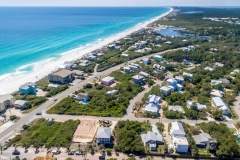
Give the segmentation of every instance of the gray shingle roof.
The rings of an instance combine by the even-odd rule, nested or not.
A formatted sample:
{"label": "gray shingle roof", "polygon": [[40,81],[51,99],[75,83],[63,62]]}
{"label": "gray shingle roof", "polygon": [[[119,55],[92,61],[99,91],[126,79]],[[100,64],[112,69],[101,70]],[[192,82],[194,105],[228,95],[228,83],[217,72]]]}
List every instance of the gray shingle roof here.
{"label": "gray shingle roof", "polygon": [[197,144],[203,144],[203,143],[208,141],[209,137],[210,139],[211,137],[209,134],[205,133],[199,133],[201,134],[192,136],[194,140],[196,143]]}
{"label": "gray shingle roof", "polygon": [[98,128],[97,134],[97,138],[110,138],[111,136],[111,128]]}

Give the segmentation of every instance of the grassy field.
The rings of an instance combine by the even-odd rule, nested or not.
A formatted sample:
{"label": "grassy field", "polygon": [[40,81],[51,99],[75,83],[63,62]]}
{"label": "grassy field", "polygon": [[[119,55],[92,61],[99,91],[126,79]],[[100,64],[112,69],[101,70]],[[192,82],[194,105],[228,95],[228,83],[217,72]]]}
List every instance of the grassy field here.
{"label": "grassy field", "polygon": [[69,120],[63,123],[59,122],[50,121],[43,119],[39,119],[33,122],[32,121],[31,127],[27,129],[27,130],[13,138],[8,145],[15,144],[18,146],[28,146],[28,147],[32,145],[35,147],[45,146],[46,147],[50,147],[54,146],[58,147],[63,146],[61,147],[66,147],[70,146],[72,138],[73,135],[77,127],[80,122],[79,120]]}

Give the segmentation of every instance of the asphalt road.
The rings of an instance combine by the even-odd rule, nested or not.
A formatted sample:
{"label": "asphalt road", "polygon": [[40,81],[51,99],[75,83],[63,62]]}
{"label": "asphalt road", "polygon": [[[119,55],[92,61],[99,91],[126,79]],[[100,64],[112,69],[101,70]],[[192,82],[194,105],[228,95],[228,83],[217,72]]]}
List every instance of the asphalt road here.
{"label": "asphalt road", "polygon": [[[95,78],[96,77],[102,77],[106,76],[112,72],[124,66],[126,64],[122,64],[115,66],[102,72],[94,72],[92,77],[89,78],[73,86],[59,94],[53,97],[49,100],[33,111],[32,112],[25,115],[13,125],[8,128],[2,132],[0,134],[0,142],[4,141],[15,135],[23,125],[28,123],[32,121],[37,118],[39,118],[42,116],[36,116],[36,113],[40,112],[45,111],[51,107],[56,103],[60,101],[64,98],[68,96],[70,94],[78,90],[88,83],[93,81]],[[182,48],[176,48],[178,49],[169,50],[153,54],[142,57],[129,61],[128,62],[128,63],[132,63],[136,61],[140,61],[143,58],[147,57],[151,57],[158,54],[162,54],[167,52],[177,50]],[[67,117],[70,119],[75,119],[76,117],[80,119],[81,119],[85,116],[67,116],[61,115],[61,117]],[[102,117],[93,117],[96,119],[102,119]],[[55,103],[54,99],[58,99]],[[50,116],[52,117],[56,116],[55,114],[54,116]]]}

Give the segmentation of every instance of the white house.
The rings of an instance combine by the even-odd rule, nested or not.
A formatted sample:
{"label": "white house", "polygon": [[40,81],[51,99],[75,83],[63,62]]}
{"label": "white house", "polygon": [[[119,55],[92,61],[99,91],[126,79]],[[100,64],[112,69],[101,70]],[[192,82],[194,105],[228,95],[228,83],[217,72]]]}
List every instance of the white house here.
{"label": "white house", "polygon": [[160,88],[161,93],[165,96],[167,96],[171,94],[171,92],[172,88],[165,86],[164,86]]}
{"label": "white house", "polygon": [[214,86],[212,85],[222,84],[222,81],[220,80],[211,80],[211,85]]}
{"label": "white house", "polygon": [[96,135],[97,141],[97,143],[105,144],[109,144],[111,141],[111,128],[104,128],[100,127],[100,129],[99,127]]}
{"label": "white house", "polygon": [[168,110],[177,111],[182,113],[186,113],[185,112],[182,106],[176,105],[174,106],[168,106]]}
{"label": "white house", "polygon": [[210,93],[211,96],[217,97],[221,97],[225,94],[221,91],[216,89],[212,89]]}
{"label": "white house", "polygon": [[177,152],[188,152],[188,146],[189,146],[186,136],[185,138],[186,134],[181,123],[177,121],[174,122],[172,122],[171,125],[170,134],[172,138],[174,148],[176,151]]}
{"label": "white house", "polygon": [[145,72],[141,71],[140,73],[139,71],[139,75],[141,75],[145,77],[150,77],[150,74],[149,74]]}
{"label": "white house", "polygon": [[147,104],[144,108],[144,111],[146,111],[158,113],[159,111],[159,106],[153,103],[151,103]]}
{"label": "white house", "polygon": [[186,72],[183,72],[183,76],[186,76],[191,79],[193,76],[194,75]]}
{"label": "white house", "polygon": [[76,95],[76,99],[80,101],[86,102],[89,101],[89,95],[85,93],[79,93]]}
{"label": "white house", "polygon": [[217,109],[221,110],[223,115],[227,115],[227,116],[231,114],[231,112],[227,104],[219,97],[212,97],[212,102],[213,106],[219,108]]}
{"label": "white house", "polygon": [[171,123],[171,125],[170,134],[172,138],[175,137],[185,137],[186,135],[186,134],[181,123],[177,121],[175,121]]}
{"label": "white house", "polygon": [[161,101],[161,97],[154,95],[149,95],[148,97],[148,101],[149,103],[153,103],[157,105],[158,105],[159,101]]}
{"label": "white house", "polygon": [[198,103],[197,103],[193,101],[188,100],[186,103],[188,108],[195,108],[195,106],[197,110],[206,109],[207,108],[206,105],[205,105]]}
{"label": "white house", "polygon": [[152,131],[148,131],[146,134],[142,134],[141,137],[143,142],[145,146],[148,146],[151,151],[153,151],[157,150],[157,146],[158,144],[162,144],[163,142],[163,138],[161,134],[160,135],[157,128],[154,124],[152,127]]}
{"label": "white house", "polygon": [[197,146],[202,146],[202,147],[207,145],[209,140],[210,138],[211,140],[211,136],[209,134],[205,133],[201,133],[198,135],[193,135],[192,137],[194,140]]}

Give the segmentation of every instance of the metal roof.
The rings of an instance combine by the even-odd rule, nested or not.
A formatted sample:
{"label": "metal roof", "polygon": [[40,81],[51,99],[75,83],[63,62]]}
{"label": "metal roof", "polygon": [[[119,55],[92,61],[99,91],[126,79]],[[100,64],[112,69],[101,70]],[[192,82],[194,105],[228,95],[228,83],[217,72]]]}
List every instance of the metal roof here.
{"label": "metal roof", "polygon": [[108,77],[103,78],[102,81],[107,82],[114,80],[114,77],[106,76]]}
{"label": "metal roof", "polygon": [[97,138],[110,138],[111,136],[111,128],[98,128],[97,134]]}

